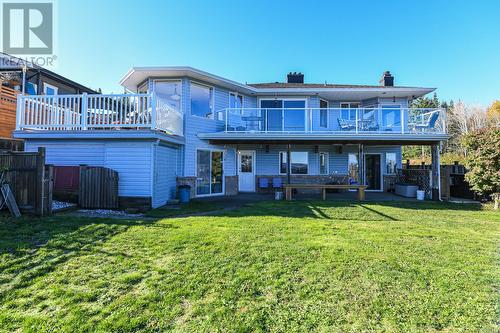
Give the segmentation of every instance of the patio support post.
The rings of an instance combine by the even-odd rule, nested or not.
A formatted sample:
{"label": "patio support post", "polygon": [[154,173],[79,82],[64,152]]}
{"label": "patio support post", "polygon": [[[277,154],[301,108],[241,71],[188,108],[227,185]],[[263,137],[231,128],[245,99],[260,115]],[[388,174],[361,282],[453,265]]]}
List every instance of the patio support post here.
{"label": "patio support post", "polygon": [[289,143],[287,146],[287,184],[291,184],[291,146]]}
{"label": "patio support post", "polygon": [[437,201],[441,200],[440,199],[441,186],[440,177],[440,159],[439,144],[433,144],[431,147],[432,172],[432,200]]}
{"label": "patio support post", "polygon": [[364,163],[365,165],[364,156],[364,148],[363,144],[359,144],[358,147],[358,159],[359,157],[358,164],[358,170],[359,184],[361,185],[365,185],[365,168]]}

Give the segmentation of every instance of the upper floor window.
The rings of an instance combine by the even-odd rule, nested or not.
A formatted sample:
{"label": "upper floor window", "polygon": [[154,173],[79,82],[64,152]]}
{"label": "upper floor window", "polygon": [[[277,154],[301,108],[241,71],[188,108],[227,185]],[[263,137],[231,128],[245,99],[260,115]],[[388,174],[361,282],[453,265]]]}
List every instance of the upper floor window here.
{"label": "upper floor window", "polygon": [[47,95],[57,95],[58,91],[58,87],[56,87],[50,84],[46,83],[44,83],[44,94]]}
{"label": "upper floor window", "polygon": [[182,97],[181,92],[182,92],[181,85],[181,81],[154,81],[154,91],[157,97],[157,107],[163,110],[172,110],[180,111],[181,107],[181,99]]}
{"label": "upper floor window", "polygon": [[382,105],[382,126],[388,128],[398,127],[401,126],[401,106],[399,105]]}
{"label": "upper floor window", "polygon": [[355,120],[356,116],[357,108],[360,108],[360,103],[358,102],[342,102],[340,103],[341,113],[341,117],[342,119],[351,120]]}
{"label": "upper floor window", "polygon": [[243,96],[236,93],[230,93],[229,96],[229,108],[233,109],[237,109],[241,110],[243,107]]}
{"label": "upper floor window", "polygon": [[328,126],[328,101],[320,99],[320,127],[327,128]]}
{"label": "upper floor window", "polygon": [[193,83],[192,82],[190,86],[191,100],[191,114],[196,116],[209,118],[213,118],[213,88],[211,87]]}

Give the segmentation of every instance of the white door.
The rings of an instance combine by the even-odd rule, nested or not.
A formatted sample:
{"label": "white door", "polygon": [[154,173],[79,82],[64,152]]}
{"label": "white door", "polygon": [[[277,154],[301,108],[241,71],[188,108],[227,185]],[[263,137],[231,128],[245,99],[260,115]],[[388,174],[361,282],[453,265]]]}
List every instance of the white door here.
{"label": "white door", "polygon": [[255,151],[238,151],[238,170],[239,192],[255,192]]}

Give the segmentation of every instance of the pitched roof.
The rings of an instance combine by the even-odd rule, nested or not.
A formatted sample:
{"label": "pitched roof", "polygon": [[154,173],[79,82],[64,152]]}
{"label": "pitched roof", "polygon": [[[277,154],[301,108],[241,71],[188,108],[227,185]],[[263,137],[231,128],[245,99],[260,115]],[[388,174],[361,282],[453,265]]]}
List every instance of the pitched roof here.
{"label": "pitched roof", "polygon": [[291,83],[276,82],[272,83],[252,83],[246,84],[258,89],[261,88],[386,88],[390,89],[395,88],[418,88],[416,87],[390,86],[374,85],[365,85],[343,84],[339,84],[317,83]]}

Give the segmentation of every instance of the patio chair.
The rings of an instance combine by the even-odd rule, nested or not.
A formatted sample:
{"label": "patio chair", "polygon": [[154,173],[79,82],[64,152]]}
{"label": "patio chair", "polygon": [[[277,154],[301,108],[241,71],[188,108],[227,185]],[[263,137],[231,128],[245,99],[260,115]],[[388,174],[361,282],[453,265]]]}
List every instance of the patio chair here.
{"label": "patio chair", "polygon": [[427,122],[423,124],[415,123],[407,125],[414,131],[419,131],[423,132],[427,129],[433,129],[439,117],[439,112],[437,111],[433,111],[428,118]]}
{"label": "patio chair", "polygon": [[267,190],[269,187],[269,179],[267,178],[259,178],[259,189]]}
{"label": "patio chair", "polygon": [[349,131],[357,129],[354,121],[338,118],[337,118],[339,126],[341,131]]}
{"label": "patio chair", "polygon": [[282,179],[278,177],[276,177],[272,179],[272,185],[274,190],[279,189],[281,189],[283,184],[282,183]]}

